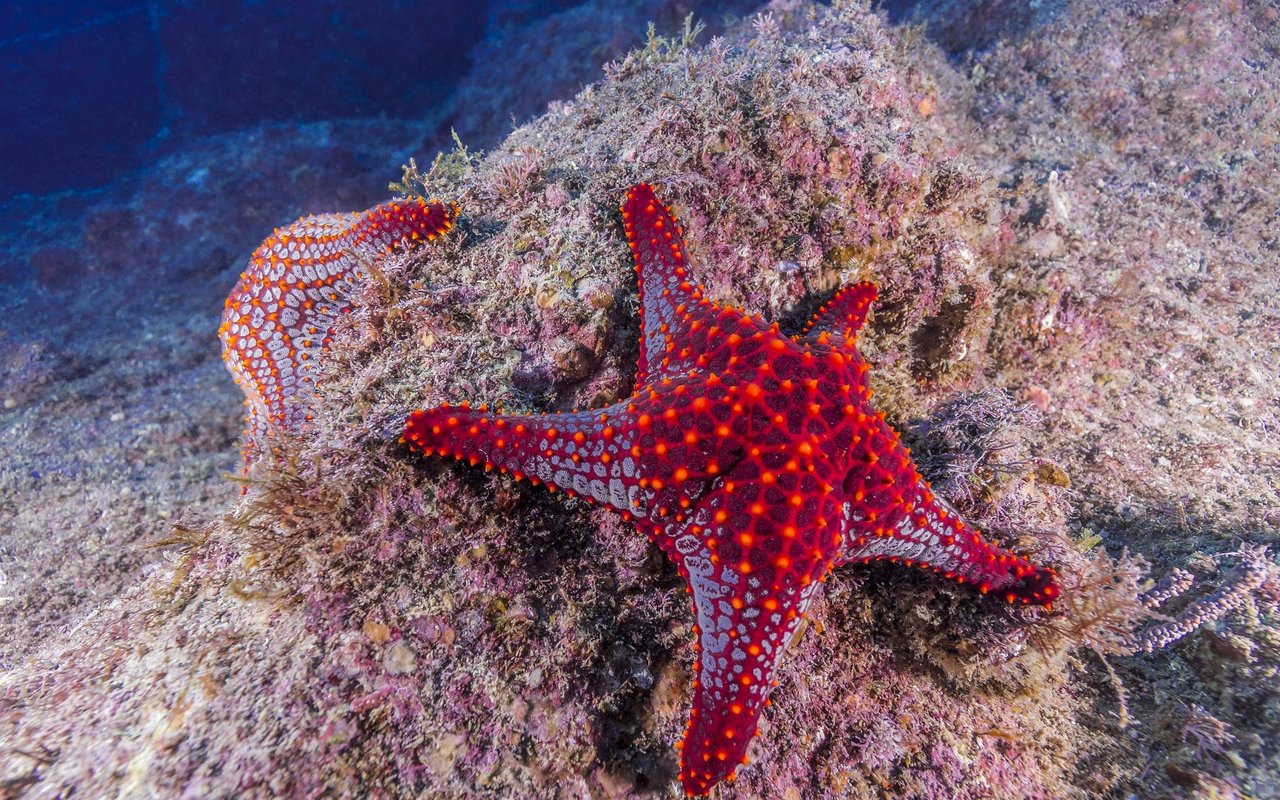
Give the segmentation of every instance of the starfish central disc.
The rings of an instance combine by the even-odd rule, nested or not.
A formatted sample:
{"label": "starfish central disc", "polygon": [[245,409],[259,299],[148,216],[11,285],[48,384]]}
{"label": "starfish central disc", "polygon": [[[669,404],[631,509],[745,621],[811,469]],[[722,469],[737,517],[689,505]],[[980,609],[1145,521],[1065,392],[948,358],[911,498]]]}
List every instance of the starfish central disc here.
{"label": "starfish central disc", "polygon": [[1015,603],[1050,604],[1059,593],[1055,575],[991,544],[930,492],[896,433],[873,408],[855,338],[877,294],[866,282],[842,289],[797,338],[785,335],[756,316],[709,302],[689,274],[685,243],[674,214],[660,203],[650,185],[631,187],[620,209],[639,278],[643,330],[637,388],[629,400],[599,410],[549,415],[497,415],[462,404],[412,412],[402,439],[424,455],[450,456],[526,478],[614,508],[635,522],[676,563],[694,601],[697,649],[693,704],[681,748],[681,781],[688,794],[703,795],[744,762],[786,645],[828,573],[839,564],[884,559],[927,568]]}

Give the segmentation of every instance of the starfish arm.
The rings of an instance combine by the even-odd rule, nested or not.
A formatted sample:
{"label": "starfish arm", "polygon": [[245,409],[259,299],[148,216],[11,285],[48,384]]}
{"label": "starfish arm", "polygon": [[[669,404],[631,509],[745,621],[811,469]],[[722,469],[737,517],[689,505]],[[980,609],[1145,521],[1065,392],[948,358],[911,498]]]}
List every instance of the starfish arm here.
{"label": "starfish arm", "polygon": [[1010,603],[1050,605],[1060,593],[1054,570],[1037,566],[985,540],[978,531],[966,525],[957,512],[934,495],[891,428],[877,414],[853,450],[852,459],[857,466],[846,475],[843,488],[846,501],[842,513],[845,532],[839,563],[885,560],[931,569],[959,582],[975,584],[983,593],[994,592]]}
{"label": "starfish arm", "polygon": [[761,321],[740,311],[721,308],[706,300],[702,290],[690,277],[686,245],[674,214],[656,198],[652,185],[640,183],[630,189],[621,207],[627,238],[633,254],[641,304],[641,356],[637,376],[637,386],[657,377],[681,375],[695,368],[716,368],[713,363],[721,341],[734,333],[743,338],[766,328]]}
{"label": "starfish arm", "polygon": [[275,231],[257,249],[225,302],[219,334],[226,366],[252,406],[244,451],[246,468],[263,449],[257,439],[275,427],[296,431],[309,417],[315,365],[329,344],[337,319],[353,307],[351,296],[365,277],[354,251],[369,248],[380,252],[436,239],[453,229],[459,206],[416,198],[400,198],[357,214],[328,214],[306,217]]}
{"label": "starfish arm", "polygon": [[244,465],[252,465],[260,455],[260,449],[267,447],[267,442],[273,431],[267,416],[262,406],[246,400],[245,431],[246,435],[241,450]]}
{"label": "starfish arm", "polygon": [[401,440],[424,454],[445,456],[505,472],[540,483],[628,513],[653,495],[642,484],[631,452],[636,426],[628,414],[627,404],[591,411],[541,415],[505,415],[488,412],[484,407],[446,406],[414,411],[407,420]]}
{"label": "starfish arm", "polygon": [[802,337],[803,341],[812,342],[825,341],[824,336],[833,337],[850,345],[854,344],[858,332],[864,323],[872,303],[877,299],[877,287],[868,281],[841,288],[829,302],[819,309],[807,325]]}
{"label": "starfish arm", "polygon": [[430,242],[450,232],[454,227],[460,209],[456,202],[447,203],[437,200],[426,201],[419,198],[399,198],[374,208],[357,217],[349,238],[351,245],[371,246],[389,253],[397,246],[409,245],[422,241]]}
{"label": "starfish arm", "polygon": [[772,490],[741,482],[761,470],[746,461],[705,498],[683,524],[670,526],[654,537],[673,561],[686,581],[694,604],[697,651],[693,703],[681,750],[681,781],[688,795],[703,795],[743,763],[787,645],[832,564],[838,533],[838,505],[830,494],[821,493],[819,479],[806,472],[782,473],[771,486],[799,499],[800,503],[762,504]]}
{"label": "starfish arm", "polygon": [[695,665],[694,696],[690,716],[680,748],[680,778],[687,795],[706,795],[721,779],[732,778],[738,766],[747,763],[747,751],[776,678],[787,645],[811,599],[812,591],[793,588],[778,591],[770,598],[772,611],[762,608],[759,602],[747,607],[730,605],[739,599],[721,581],[723,571],[704,560],[696,560],[688,570],[698,617],[698,661]]}
{"label": "starfish arm", "polygon": [[902,517],[887,535],[862,534],[851,536],[839,563],[864,563],[881,560],[929,569],[957,582],[972,584],[984,593],[993,592],[1010,604],[1051,605],[1059,593],[1056,572],[1050,568],[1040,567],[985,540],[979,532],[964,523],[955,511],[940,506],[936,500]]}

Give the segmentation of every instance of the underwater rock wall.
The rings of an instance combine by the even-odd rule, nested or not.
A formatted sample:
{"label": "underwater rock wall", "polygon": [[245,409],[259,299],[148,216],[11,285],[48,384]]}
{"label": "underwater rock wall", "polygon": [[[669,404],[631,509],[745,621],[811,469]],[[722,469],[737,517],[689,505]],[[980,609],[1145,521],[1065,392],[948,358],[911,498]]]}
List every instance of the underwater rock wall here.
{"label": "underwater rock wall", "polygon": [[[410,460],[396,439],[408,408],[465,399],[543,411],[605,404],[630,392],[638,352],[634,289],[617,203],[629,183],[652,179],[681,215],[697,275],[711,296],[795,326],[842,282],[873,277],[885,298],[862,335],[878,404],[907,433],[935,487],[997,540],[1059,566],[1067,592],[1052,616],[1010,611],[968,589],[886,569],[839,570],[789,653],[746,768],[724,797],[1041,798],[1270,792],[1275,774],[1276,600],[1274,566],[1262,559],[1240,613],[1157,655],[1129,658],[1150,605],[1186,586],[1149,588],[1147,570],[1122,547],[1202,573],[1203,597],[1233,591],[1232,550],[1273,541],[1278,501],[1264,477],[1275,461],[1275,388],[1257,368],[1280,353],[1268,242],[1274,242],[1277,140],[1264,123],[1274,111],[1276,20],[1264,5],[1107,10],[1083,1],[1030,40],[1004,43],[962,74],[918,30],[890,28],[863,3],[822,6],[780,1],[721,40],[657,39],[609,67],[602,81],[522,127],[482,159],[460,149],[406,177],[407,184],[462,203],[460,227],[438,246],[382,260],[327,360],[311,428],[281,441],[283,461],[254,470],[246,497],[217,516],[213,502],[169,532],[170,557],[140,582],[24,651],[0,680],[0,745],[21,752],[0,776],[29,791],[219,796],[667,797],[675,775],[674,743],[688,711],[691,613],[678,575],[620,518],[475,469]],[[1193,67],[1192,51],[1255,67],[1240,93],[1222,92],[1220,72]],[[1217,143],[1226,118],[1241,129]]]}

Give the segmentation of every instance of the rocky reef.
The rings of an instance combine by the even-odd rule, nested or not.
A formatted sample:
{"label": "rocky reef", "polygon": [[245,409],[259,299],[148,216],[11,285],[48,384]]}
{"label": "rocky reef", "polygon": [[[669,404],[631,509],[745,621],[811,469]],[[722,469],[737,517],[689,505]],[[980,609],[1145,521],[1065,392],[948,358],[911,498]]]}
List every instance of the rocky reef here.
{"label": "rocky reef", "polygon": [[[213,359],[191,357],[199,382],[149,401],[166,410],[148,434],[215,451],[186,482],[207,491],[191,508],[128,506],[151,536],[94,533],[103,552],[68,577],[54,548],[12,557],[29,571],[5,584],[5,672],[0,677],[0,787],[16,795],[664,797],[676,792],[676,742],[689,708],[693,614],[676,570],[619,516],[474,468],[414,460],[398,439],[408,409],[467,399],[537,412],[603,406],[631,393],[639,350],[635,285],[617,204],[628,185],[651,180],[679,213],[706,295],[796,330],[842,283],[874,279],[882,297],[860,339],[878,405],[907,440],[935,489],[1000,544],[1058,568],[1064,595],[1051,612],[1014,608],[927,575],[871,566],[837,570],[792,642],[745,768],[717,797],[856,798],[1266,797],[1278,791],[1279,571],[1265,549],[1280,527],[1275,365],[1280,362],[1276,103],[1280,20],[1269,4],[1152,4],[1136,9],[1079,1],[998,31],[982,52],[939,46],[924,27],[890,24],[866,3],[774,1],[752,18],[702,42],[693,24],[612,61],[597,82],[517,129],[487,154],[456,149],[406,170],[398,188],[461,203],[457,229],[440,243],[379,258],[319,369],[310,425],[276,438],[278,458],[260,460],[238,487],[211,474],[235,469],[234,388]],[[93,361],[25,344],[0,351],[24,377],[5,384],[4,436],[116,452],[70,415],[75,401],[41,376]],[[27,474],[41,459],[25,452],[24,473],[5,472],[3,510],[24,532],[4,549],[32,551],[41,525],[88,530],[76,513],[112,514],[106,481],[90,494]],[[83,596],[41,612],[39,566]],[[953,33],[991,9],[977,2],[951,4]],[[139,537],[164,554],[138,572]],[[176,337],[215,344],[215,324]],[[57,419],[58,440],[37,434],[43,418]],[[155,478],[135,452],[141,492]],[[43,620],[38,638],[23,633],[23,619]],[[153,391],[141,377],[120,391]]]}

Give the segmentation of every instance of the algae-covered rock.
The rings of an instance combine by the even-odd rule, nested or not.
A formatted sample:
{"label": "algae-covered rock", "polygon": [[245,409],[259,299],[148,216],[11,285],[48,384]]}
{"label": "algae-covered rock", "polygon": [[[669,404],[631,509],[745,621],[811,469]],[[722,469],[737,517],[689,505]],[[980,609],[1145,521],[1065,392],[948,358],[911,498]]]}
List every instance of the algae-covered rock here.
{"label": "algae-covered rock", "polygon": [[[1231,592],[1228,559],[1240,540],[1274,542],[1280,504],[1263,471],[1276,463],[1274,379],[1260,364],[1280,364],[1274,268],[1277,144],[1274,132],[1277,20],[1263,5],[1105,10],[1082,2],[956,67],[916,28],[894,28],[861,2],[824,6],[778,0],[754,19],[706,42],[653,37],[571,100],[556,103],[483,156],[460,149],[406,175],[407,188],[461,202],[459,228],[438,246],[383,257],[327,354],[309,424],[251,471],[241,500],[173,532],[174,555],[65,633],[49,637],[0,677],[0,778],[33,796],[136,794],[211,796],[665,797],[675,792],[675,743],[688,710],[693,618],[679,577],[651,544],[617,516],[478,469],[412,459],[397,438],[409,409],[464,400],[541,411],[602,406],[631,393],[639,350],[635,284],[617,205],[629,184],[653,181],[680,215],[697,275],[711,297],[795,329],[843,282],[876,280],[882,298],[861,338],[879,406],[906,433],[935,487],[996,539],[1058,565],[1067,592],[1053,615],[1016,610],[928,576],[867,567],[836,572],[790,649],[746,766],[721,797],[1044,798],[1122,796],[1156,780],[1154,792],[1241,787],[1263,797],[1278,771],[1267,727],[1275,715],[1274,568],[1229,620],[1186,645],[1187,663],[1160,656],[1129,659],[1158,595],[1128,545],[1163,567],[1184,564]],[[1243,88],[1222,88],[1226,62],[1249,64]],[[1171,713],[1171,697],[1192,694],[1192,706]],[[1137,777],[1158,756],[1162,776]]]}

